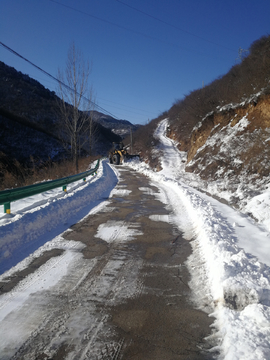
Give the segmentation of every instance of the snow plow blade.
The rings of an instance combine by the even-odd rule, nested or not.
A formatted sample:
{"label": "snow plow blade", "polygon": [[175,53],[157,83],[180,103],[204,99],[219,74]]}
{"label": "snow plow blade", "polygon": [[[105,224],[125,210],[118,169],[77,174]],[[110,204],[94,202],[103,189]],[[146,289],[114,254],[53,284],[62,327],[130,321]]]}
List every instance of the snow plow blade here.
{"label": "snow plow blade", "polygon": [[140,155],[131,155],[129,154],[125,156],[126,161],[127,160],[137,158],[139,161],[140,159]]}

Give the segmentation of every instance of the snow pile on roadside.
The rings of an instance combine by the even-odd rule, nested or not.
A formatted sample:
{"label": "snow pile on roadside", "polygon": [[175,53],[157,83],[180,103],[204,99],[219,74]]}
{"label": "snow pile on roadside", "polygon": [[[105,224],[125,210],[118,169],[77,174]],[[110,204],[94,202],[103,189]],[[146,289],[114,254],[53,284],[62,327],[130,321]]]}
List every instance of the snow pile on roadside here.
{"label": "snow pile on roadside", "polygon": [[79,221],[88,214],[90,210],[108,196],[118,181],[117,177],[109,165],[102,161],[96,176],[92,176],[87,178],[86,182],[79,181],[69,185],[67,193],[63,192],[61,188],[56,189],[11,203],[11,214],[5,214],[3,210],[3,206],[0,206],[0,274],[16,264],[48,241],[59,235],[66,230],[73,224]]}
{"label": "snow pile on roadside", "polygon": [[[201,293],[195,294],[199,306],[203,309],[202,300],[206,295],[211,302],[217,332],[214,337],[221,339],[218,348],[221,359],[270,359],[270,242],[269,234],[263,226],[259,226],[251,219],[223,204],[201,193],[182,182],[182,177],[190,183],[199,179],[192,179],[192,174],[184,176],[181,165],[182,155],[177,149],[173,141],[164,136],[167,123],[165,119],[157,128],[156,135],[160,140],[161,144],[160,149],[163,153],[162,164],[163,170],[158,173],[151,171],[146,164],[133,161],[127,164],[163,185],[173,189],[176,195],[185,206],[188,216],[192,220],[195,238],[192,242],[193,253],[188,262],[192,276],[192,283]],[[208,295],[201,288],[202,281],[208,291]],[[195,266],[198,259],[201,266]]]}
{"label": "snow pile on roadside", "polygon": [[269,231],[270,231],[270,189],[267,189],[267,190],[251,199],[246,206],[245,209],[247,213],[251,213],[258,221],[266,226]]}

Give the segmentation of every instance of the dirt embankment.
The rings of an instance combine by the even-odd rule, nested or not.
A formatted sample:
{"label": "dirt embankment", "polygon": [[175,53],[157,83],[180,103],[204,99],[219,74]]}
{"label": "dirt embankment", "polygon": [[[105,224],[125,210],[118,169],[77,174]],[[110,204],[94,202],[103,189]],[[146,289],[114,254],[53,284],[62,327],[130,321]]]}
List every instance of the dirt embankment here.
{"label": "dirt embankment", "polygon": [[240,200],[249,198],[255,196],[263,191],[268,187],[270,172],[270,93],[266,93],[259,95],[255,95],[244,103],[238,104],[229,104],[208,114],[197,126],[193,127],[192,131],[186,132],[184,137],[179,133],[175,127],[168,127],[167,136],[177,141],[179,150],[187,152],[187,163],[184,171],[198,174],[203,181],[205,188],[219,194],[223,193],[227,197],[230,193],[230,203],[237,206]]}
{"label": "dirt embankment", "polygon": [[220,180],[225,185],[226,189],[234,193],[239,185],[245,183],[244,188],[245,190],[251,183],[255,190],[259,187],[264,186],[269,182],[270,166],[270,149],[269,145],[270,137],[270,94],[255,98],[248,103],[237,106],[229,105],[212,113],[205,117],[199,125],[193,129],[190,139],[190,144],[187,150],[188,154],[187,159],[186,171],[197,173],[203,180],[210,181]]}
{"label": "dirt embankment", "polygon": [[259,98],[250,103],[235,108],[231,108],[220,111],[214,112],[203,120],[200,126],[194,129],[191,135],[190,147],[188,153],[188,163],[194,158],[199,148],[201,148],[206,142],[210,135],[211,137],[222,128],[229,125],[233,128],[245,115],[250,124],[238,135],[242,135],[243,132],[248,132],[252,133],[258,129],[264,130],[270,127],[270,95]]}

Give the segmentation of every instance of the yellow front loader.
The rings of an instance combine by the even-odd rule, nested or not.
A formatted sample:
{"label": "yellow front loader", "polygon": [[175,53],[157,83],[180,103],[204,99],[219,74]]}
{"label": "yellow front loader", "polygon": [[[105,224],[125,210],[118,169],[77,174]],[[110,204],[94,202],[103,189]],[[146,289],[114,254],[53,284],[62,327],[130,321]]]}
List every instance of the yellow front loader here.
{"label": "yellow front loader", "polygon": [[114,149],[109,152],[109,162],[112,164],[117,165],[122,164],[125,160],[130,159],[135,157],[139,157],[139,155],[130,155],[127,150],[127,147],[128,149],[129,145],[124,146],[122,142],[118,143],[113,143],[114,145]]}

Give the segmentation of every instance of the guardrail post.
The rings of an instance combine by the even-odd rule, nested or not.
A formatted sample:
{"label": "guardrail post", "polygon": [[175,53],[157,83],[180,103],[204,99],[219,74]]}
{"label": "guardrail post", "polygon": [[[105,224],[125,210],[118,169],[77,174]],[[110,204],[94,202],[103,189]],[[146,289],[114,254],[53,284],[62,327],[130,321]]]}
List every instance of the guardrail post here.
{"label": "guardrail post", "polygon": [[5,203],[4,206],[4,213],[10,214],[10,203]]}

